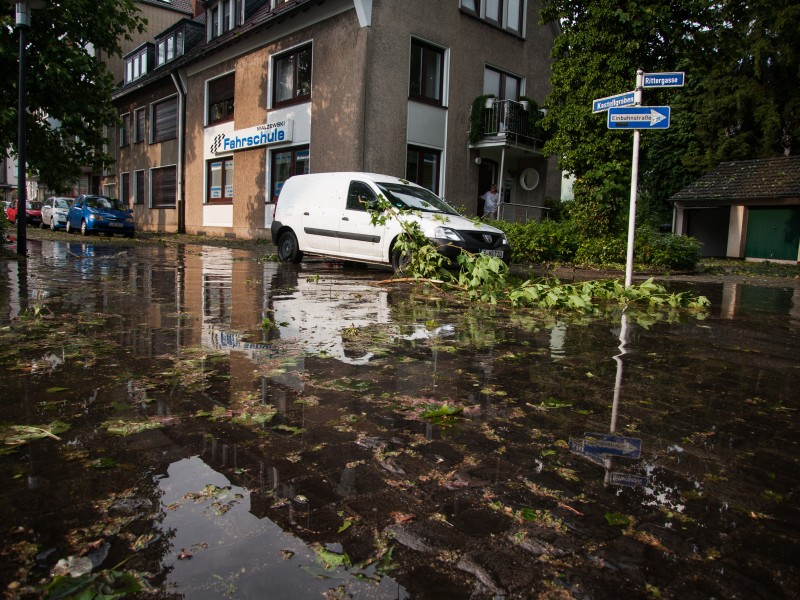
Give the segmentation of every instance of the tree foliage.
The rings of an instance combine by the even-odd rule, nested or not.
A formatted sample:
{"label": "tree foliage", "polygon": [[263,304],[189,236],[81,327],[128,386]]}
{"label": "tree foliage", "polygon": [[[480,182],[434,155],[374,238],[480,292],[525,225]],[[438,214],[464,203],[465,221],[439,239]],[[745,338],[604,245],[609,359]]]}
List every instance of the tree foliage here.
{"label": "tree foliage", "polygon": [[739,160],[797,153],[800,128],[800,37],[796,35],[800,8],[795,0],[768,1],[652,0],[547,0],[542,7],[542,20],[559,22],[562,28],[553,48],[552,90],[545,104],[550,109],[544,124],[553,132],[544,152],[559,157],[563,169],[576,176],[575,200],[569,210],[585,234],[602,235],[623,228],[626,217],[633,142],[629,133],[607,129],[605,114],[591,114],[592,100],[633,90],[637,68],[649,72],[685,70],[687,87],[679,89],[644,91],[643,105],[671,105],[672,123],[668,131],[643,132],[639,188],[646,201],[639,206],[655,220],[664,217],[665,199],[724,160]]}
{"label": "tree foliage", "polygon": [[[132,31],[143,31],[145,23],[139,14],[137,4],[132,0],[53,0],[43,9],[33,12],[28,34],[26,82],[27,91],[26,140],[26,155],[29,172],[37,175],[45,185],[59,191],[78,177],[82,166],[91,166],[97,169],[103,164],[113,162],[113,158],[105,150],[106,137],[104,127],[115,127],[119,121],[111,101],[111,93],[115,83],[100,56],[119,55],[121,40],[130,39]],[[6,86],[0,102],[0,144],[16,155],[17,146],[17,123],[19,38],[15,28],[14,5],[2,4],[0,8],[0,75]]]}

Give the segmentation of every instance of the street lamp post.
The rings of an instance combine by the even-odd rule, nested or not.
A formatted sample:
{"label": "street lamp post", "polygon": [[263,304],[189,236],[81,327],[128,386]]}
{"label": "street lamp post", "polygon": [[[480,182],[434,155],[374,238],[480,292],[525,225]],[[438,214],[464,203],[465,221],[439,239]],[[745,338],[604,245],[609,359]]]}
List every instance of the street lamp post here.
{"label": "street lamp post", "polygon": [[30,25],[30,15],[32,9],[44,8],[46,4],[45,0],[6,0],[7,3],[16,5],[16,28],[19,33],[19,69],[18,92],[18,138],[17,159],[18,183],[17,214],[17,253],[22,256],[26,256],[27,244],[26,228],[27,224],[27,193],[26,170],[26,129],[25,124],[26,104],[26,69],[27,31]]}

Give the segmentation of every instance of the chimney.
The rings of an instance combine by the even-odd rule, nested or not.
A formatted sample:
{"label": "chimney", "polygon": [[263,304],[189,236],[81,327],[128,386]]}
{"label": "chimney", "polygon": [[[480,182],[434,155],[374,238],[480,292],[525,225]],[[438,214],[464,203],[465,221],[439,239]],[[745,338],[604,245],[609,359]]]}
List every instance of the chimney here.
{"label": "chimney", "polygon": [[205,0],[192,0],[193,8],[193,18],[196,18],[201,15],[205,13],[206,9],[206,4]]}

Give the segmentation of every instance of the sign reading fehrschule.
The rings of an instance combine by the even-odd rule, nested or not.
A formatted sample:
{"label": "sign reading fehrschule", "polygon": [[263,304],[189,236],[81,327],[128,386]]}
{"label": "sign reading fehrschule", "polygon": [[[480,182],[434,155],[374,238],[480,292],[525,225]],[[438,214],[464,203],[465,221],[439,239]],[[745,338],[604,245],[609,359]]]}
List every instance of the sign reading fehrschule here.
{"label": "sign reading fehrschule", "polygon": [[288,119],[282,121],[260,125],[249,128],[221,134],[215,136],[210,149],[212,154],[226,153],[233,151],[292,141],[293,127],[293,121]]}

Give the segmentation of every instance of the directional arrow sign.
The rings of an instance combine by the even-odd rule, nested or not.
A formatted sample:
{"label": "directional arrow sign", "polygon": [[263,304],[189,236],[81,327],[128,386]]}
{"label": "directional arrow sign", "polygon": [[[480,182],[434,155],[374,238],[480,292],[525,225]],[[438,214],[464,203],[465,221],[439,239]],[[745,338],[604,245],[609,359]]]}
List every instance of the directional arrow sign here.
{"label": "directional arrow sign", "polygon": [[609,476],[609,480],[610,484],[631,487],[642,487],[648,484],[648,477],[638,475],[618,472],[611,472]]}
{"label": "directional arrow sign", "polygon": [[586,432],[583,447],[584,453],[595,453],[636,459],[640,457],[641,453],[641,440],[636,438],[624,437],[606,434]]}
{"label": "directional arrow sign", "polygon": [[652,107],[633,107],[611,108],[608,111],[608,119],[607,124],[609,129],[665,129],[669,127],[671,110],[669,106],[654,106]]}
{"label": "directional arrow sign", "polygon": [[584,447],[584,440],[577,440],[570,438],[569,441],[569,445],[571,452],[584,458],[600,466],[605,466],[605,456],[601,454],[585,452]]}
{"label": "directional arrow sign", "polygon": [[663,73],[644,73],[643,88],[683,87],[685,78],[684,76],[684,72],[667,72]]}
{"label": "directional arrow sign", "polygon": [[631,91],[620,94],[599,99],[595,99],[593,102],[593,113],[600,113],[614,107],[621,107],[631,105],[635,103],[634,91]]}

